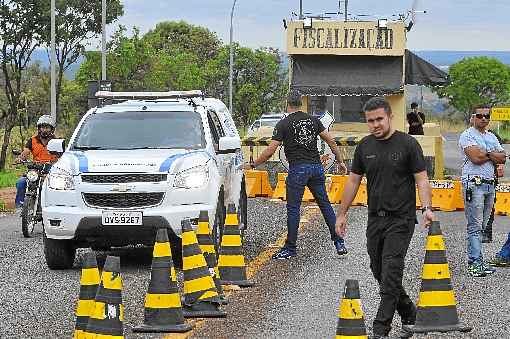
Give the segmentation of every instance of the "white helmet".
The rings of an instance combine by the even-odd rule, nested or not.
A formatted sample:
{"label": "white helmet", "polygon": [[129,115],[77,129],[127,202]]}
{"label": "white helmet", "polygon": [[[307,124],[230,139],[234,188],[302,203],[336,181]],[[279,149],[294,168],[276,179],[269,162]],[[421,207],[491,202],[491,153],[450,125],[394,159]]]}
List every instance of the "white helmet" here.
{"label": "white helmet", "polygon": [[55,123],[53,119],[50,115],[43,115],[38,119],[37,123],[37,127],[38,127],[45,124],[51,126],[54,130],[55,128]]}

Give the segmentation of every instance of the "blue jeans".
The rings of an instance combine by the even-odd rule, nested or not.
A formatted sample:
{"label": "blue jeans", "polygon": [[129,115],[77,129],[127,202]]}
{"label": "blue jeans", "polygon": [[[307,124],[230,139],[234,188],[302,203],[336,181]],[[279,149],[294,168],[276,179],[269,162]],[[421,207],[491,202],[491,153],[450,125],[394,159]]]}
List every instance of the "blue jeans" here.
{"label": "blue jeans", "polygon": [[[495,195],[495,189],[494,185],[486,184],[484,183],[478,186],[474,185],[476,183],[463,181],[463,188],[465,207],[465,214],[467,221],[468,257],[468,264],[479,262],[483,261],[481,235],[482,230],[486,228],[493,207]],[[472,198],[470,202],[466,201],[466,191],[469,187],[472,191]]]}
{"label": "blue jeans", "polygon": [[288,233],[285,247],[292,251],[296,250],[297,235],[300,218],[300,210],[302,198],[304,193],[305,187],[309,188],[322,213],[330,232],[331,238],[333,241],[342,239],[336,235],[335,229],[336,217],[326,192],[325,183],[325,177],[324,170],[321,164],[300,164],[290,166],[286,181],[287,203],[287,223]]}
{"label": "blue jeans", "polygon": [[27,178],[23,176],[18,179],[16,183],[16,189],[15,206],[17,207],[21,207],[24,201],[25,194],[27,183]]}
{"label": "blue jeans", "polygon": [[510,232],[505,243],[498,254],[498,256],[507,260],[510,260]]}

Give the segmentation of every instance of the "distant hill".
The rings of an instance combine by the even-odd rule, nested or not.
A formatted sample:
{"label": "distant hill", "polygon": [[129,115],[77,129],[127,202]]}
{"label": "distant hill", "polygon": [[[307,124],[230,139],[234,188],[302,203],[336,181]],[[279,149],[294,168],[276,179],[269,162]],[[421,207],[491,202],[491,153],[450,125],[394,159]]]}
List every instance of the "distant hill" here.
{"label": "distant hill", "polygon": [[412,51],[422,58],[435,65],[444,68],[453,64],[465,58],[470,57],[475,57],[484,56],[496,58],[500,61],[505,64],[510,65],[510,51],[435,51],[432,50],[428,51]]}

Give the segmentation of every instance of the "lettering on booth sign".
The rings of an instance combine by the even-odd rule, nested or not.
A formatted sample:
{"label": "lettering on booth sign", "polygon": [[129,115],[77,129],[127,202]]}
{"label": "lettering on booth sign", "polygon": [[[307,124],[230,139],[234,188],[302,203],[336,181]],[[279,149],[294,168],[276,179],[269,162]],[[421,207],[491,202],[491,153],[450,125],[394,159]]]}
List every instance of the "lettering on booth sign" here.
{"label": "lettering on booth sign", "polygon": [[500,185],[497,185],[495,189],[497,192],[506,193],[510,193],[510,185],[498,184]]}
{"label": "lettering on booth sign", "polygon": [[453,189],[454,187],[454,183],[451,181],[446,181],[430,180],[430,182],[431,188],[436,189]]}
{"label": "lettering on booth sign", "polygon": [[394,33],[393,29],[363,28],[312,28],[306,29],[298,27],[294,29],[293,43],[293,47],[297,49],[301,48],[320,49],[366,49],[370,50],[377,49],[394,49]]}

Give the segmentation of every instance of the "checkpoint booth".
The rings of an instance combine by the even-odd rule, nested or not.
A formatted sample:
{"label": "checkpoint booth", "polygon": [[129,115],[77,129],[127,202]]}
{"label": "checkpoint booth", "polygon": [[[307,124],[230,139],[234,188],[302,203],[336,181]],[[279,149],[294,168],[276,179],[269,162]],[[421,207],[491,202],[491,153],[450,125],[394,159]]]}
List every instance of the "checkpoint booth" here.
{"label": "checkpoint booth", "polygon": [[[303,102],[302,110],[311,114],[320,115],[327,111],[335,120],[328,128],[343,151],[345,159],[352,159],[355,144],[368,133],[362,108],[365,102],[373,96],[385,96],[391,105],[394,116],[393,123],[397,130],[407,132],[406,107],[406,92],[405,85],[421,85],[438,86],[445,85],[448,80],[447,74],[406,49],[407,32],[404,22],[389,22],[382,27],[379,22],[365,21],[339,21],[318,19],[316,20],[296,20],[288,23],[287,32],[287,50],[289,57],[289,72],[290,88],[298,90],[302,94]],[[429,128],[425,128],[425,135],[416,137],[423,149],[428,163],[428,173],[431,178],[441,179],[443,175],[443,162],[442,139],[436,126],[428,124]],[[257,135],[261,138],[270,137],[270,135]]]}

